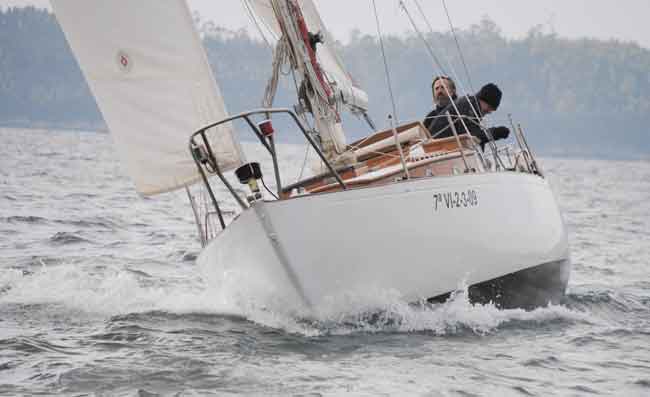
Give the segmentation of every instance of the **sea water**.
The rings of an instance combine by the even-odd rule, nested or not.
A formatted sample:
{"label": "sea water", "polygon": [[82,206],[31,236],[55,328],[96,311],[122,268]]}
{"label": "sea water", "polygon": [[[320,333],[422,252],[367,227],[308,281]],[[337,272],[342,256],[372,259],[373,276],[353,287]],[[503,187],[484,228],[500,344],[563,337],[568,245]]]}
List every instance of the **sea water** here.
{"label": "sea water", "polygon": [[[491,305],[471,305],[462,288],[446,303],[439,305],[409,305],[394,291],[362,291],[323,308],[318,318],[306,318],[260,306],[253,296],[242,296],[235,285],[207,286],[194,262],[200,250],[192,215],[183,192],[150,199],[138,197],[118,160],[109,135],[96,133],[0,129],[0,391],[0,395],[113,395],[136,396],[169,395],[321,395],[536,396],[595,395],[650,396],[650,162],[636,162],[543,158],[541,162],[552,183],[569,229],[573,267],[567,296],[562,304],[531,310],[500,310]],[[297,176],[304,161],[304,146],[280,145],[280,158],[287,166],[283,172]]]}

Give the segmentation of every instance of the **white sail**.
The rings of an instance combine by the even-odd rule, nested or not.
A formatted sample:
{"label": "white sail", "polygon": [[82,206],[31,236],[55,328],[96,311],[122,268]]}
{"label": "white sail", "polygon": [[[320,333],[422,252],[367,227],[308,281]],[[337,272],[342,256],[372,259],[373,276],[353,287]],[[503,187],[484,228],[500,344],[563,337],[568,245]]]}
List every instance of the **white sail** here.
{"label": "white sail", "polygon": [[[152,195],[176,189],[198,180],[199,174],[188,148],[190,134],[208,124],[227,116],[222,97],[212,74],[203,48],[186,3],[182,0],[109,0],[51,0],[53,9],[109,128],[120,155],[140,194]],[[232,169],[241,164],[241,151],[232,134],[232,126],[228,124],[211,133],[211,143],[222,171]]]}
{"label": "white sail", "polygon": [[[298,0],[301,10],[309,31],[313,33],[321,32],[325,43],[319,45],[316,53],[318,61],[330,84],[334,86],[337,100],[347,105],[354,111],[366,111],[368,104],[368,96],[362,89],[357,86],[345,69],[341,60],[333,46],[334,40],[322,21],[313,0]],[[281,30],[279,26],[270,0],[246,0],[250,4],[256,15],[265,27],[278,39],[281,35]]]}

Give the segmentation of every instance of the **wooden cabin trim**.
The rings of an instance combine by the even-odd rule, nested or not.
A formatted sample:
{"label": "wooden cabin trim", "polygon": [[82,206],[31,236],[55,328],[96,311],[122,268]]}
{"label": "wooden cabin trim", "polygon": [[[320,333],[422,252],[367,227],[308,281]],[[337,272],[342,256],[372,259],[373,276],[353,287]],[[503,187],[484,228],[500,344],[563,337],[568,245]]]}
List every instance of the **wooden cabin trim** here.
{"label": "wooden cabin trim", "polygon": [[[461,153],[448,153],[436,156],[426,156],[407,164],[407,168],[412,179],[438,175],[452,175],[453,167],[465,171],[465,167]],[[394,182],[395,177],[402,175],[404,171],[401,164],[395,164],[390,172],[384,173],[380,173],[375,177],[364,179],[346,181],[348,188],[358,188],[370,186],[375,186]],[[336,182],[319,186],[314,188],[308,189],[309,193],[319,193],[339,191],[342,188]],[[478,170],[478,166],[474,152],[464,151],[470,167]],[[426,174],[429,167],[431,175]]]}
{"label": "wooden cabin trim", "polygon": [[[373,134],[367,137],[358,140],[348,145],[348,148],[356,150],[370,145],[390,137],[393,137],[393,129],[387,129]],[[421,128],[423,136],[422,137],[424,140],[432,138],[428,130],[421,121],[417,121],[398,126],[396,128],[398,135],[403,132],[411,129],[419,125]]]}
{"label": "wooden cabin trim", "polygon": [[[357,163],[337,170],[341,178],[347,185],[349,180],[356,178],[367,173],[398,165],[401,161],[399,153],[396,149],[392,130],[387,130],[375,134],[369,139],[363,143],[363,147],[386,140],[386,145],[383,152],[374,151],[359,158]],[[423,142],[419,140],[404,140],[401,144],[405,156],[409,157],[411,149],[417,144],[421,144],[424,154],[417,159],[408,160],[409,171],[413,164],[418,164],[424,160],[432,160],[427,163],[441,161],[440,157],[455,152],[459,152],[458,142],[455,136],[437,139],[428,139]],[[281,199],[289,198],[293,189],[302,188],[309,192],[329,191],[335,186],[341,187],[329,171],[285,186],[280,193]],[[473,150],[479,142],[477,138],[466,134],[457,136],[463,150]],[[419,137],[423,129],[428,132],[421,122],[414,122],[397,127],[398,131],[403,133],[419,127],[420,131]],[[353,182],[352,186],[357,186]]]}

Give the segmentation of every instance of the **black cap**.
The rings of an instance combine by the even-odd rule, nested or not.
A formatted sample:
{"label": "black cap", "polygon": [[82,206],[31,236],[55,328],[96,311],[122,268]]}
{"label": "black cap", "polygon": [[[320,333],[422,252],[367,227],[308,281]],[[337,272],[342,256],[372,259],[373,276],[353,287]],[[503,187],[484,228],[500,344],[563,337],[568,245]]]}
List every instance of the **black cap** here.
{"label": "black cap", "polygon": [[482,87],[476,96],[478,99],[482,100],[495,110],[499,107],[502,97],[502,93],[500,89],[493,83],[489,83]]}

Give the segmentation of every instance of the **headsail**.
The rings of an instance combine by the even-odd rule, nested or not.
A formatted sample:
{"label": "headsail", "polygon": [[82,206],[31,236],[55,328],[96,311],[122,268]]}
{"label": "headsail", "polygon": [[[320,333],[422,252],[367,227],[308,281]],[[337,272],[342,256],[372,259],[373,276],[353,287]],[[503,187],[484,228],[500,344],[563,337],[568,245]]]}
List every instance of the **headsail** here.
{"label": "headsail", "polygon": [[[203,48],[186,3],[182,0],[109,0],[51,0],[55,13],[113,137],[119,153],[140,194],[151,195],[177,189],[198,180],[199,175],[188,149],[188,135],[209,123],[228,116],[222,98],[212,74]],[[223,172],[241,164],[241,151],[232,134],[232,126],[228,124],[211,134],[213,147],[219,151],[215,154]]]}
{"label": "headsail", "polygon": [[282,64],[287,60],[299,85],[298,90],[300,109],[313,115],[315,129],[320,139],[320,148],[328,159],[338,165],[347,165],[355,162],[354,155],[348,148],[342,127],[340,113],[341,105],[346,105],[352,112],[366,115],[367,105],[367,95],[361,90],[355,87],[350,76],[344,69],[340,60],[333,49],[331,36],[324,27],[314,4],[311,0],[244,0],[268,29],[279,39],[274,52],[273,74],[267,86],[263,102],[265,106],[271,105]]}
{"label": "headsail", "polygon": [[319,62],[329,79],[335,83],[337,92],[340,100],[354,111],[366,111],[368,107],[368,96],[362,89],[357,86],[350,75],[345,69],[342,61],[338,54],[333,47],[334,39],[325,27],[316,7],[312,0],[305,0],[300,2],[302,11],[310,31],[321,32],[324,38],[324,43],[317,53]]}
{"label": "headsail", "polygon": [[[368,96],[362,89],[357,86],[350,75],[345,69],[342,61],[333,46],[334,40],[322,21],[313,0],[297,0],[303,15],[309,31],[314,33],[321,32],[324,40],[319,46],[316,54],[320,65],[328,80],[334,88],[335,99],[341,103],[346,105],[354,112],[363,112],[367,110],[368,102]],[[249,3],[257,16],[270,31],[279,39],[282,33],[273,9],[272,0],[243,0]]]}

